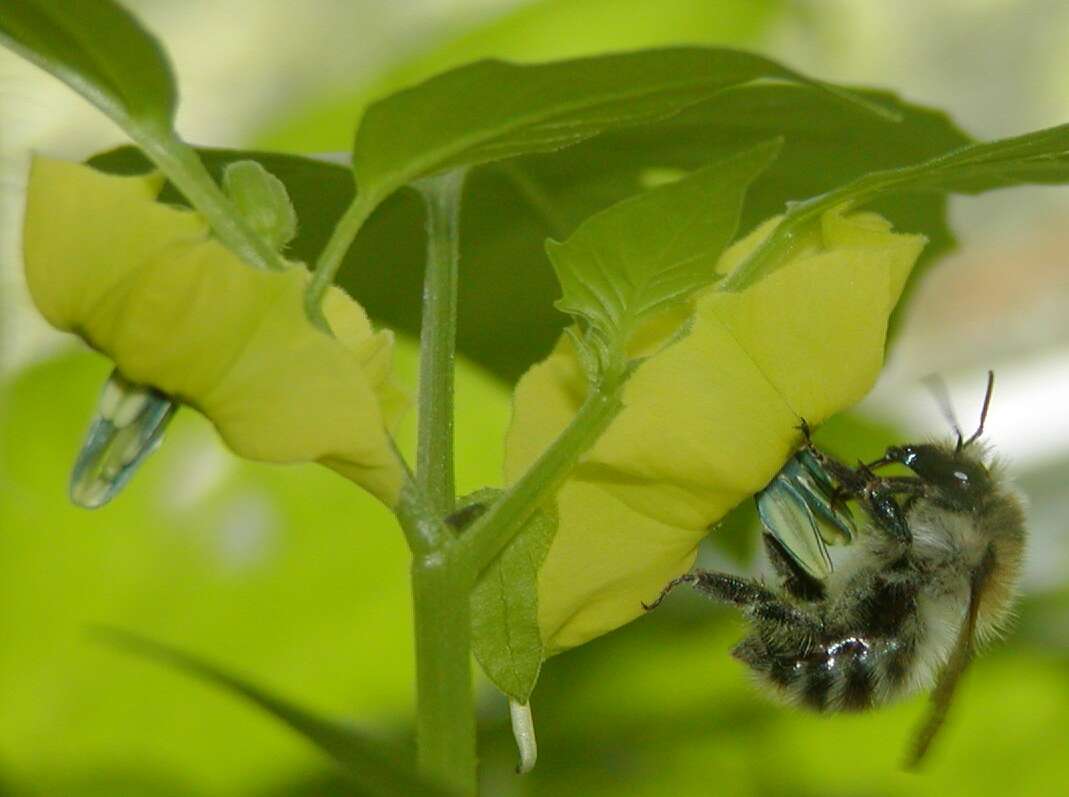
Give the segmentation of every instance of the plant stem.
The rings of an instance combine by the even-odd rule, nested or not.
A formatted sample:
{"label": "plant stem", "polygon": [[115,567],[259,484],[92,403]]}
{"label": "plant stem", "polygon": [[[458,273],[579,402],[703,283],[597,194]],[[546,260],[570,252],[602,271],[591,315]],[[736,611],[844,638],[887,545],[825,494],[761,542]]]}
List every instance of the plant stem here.
{"label": "plant stem", "polygon": [[597,440],[622,407],[621,393],[628,374],[622,369],[605,374],[592,389],[572,421],[521,478],[507,490],[473,526],[457,539],[455,546],[465,561],[469,562],[477,574],[493,561],[536,509],[557,491],[580,458]]}
{"label": "plant stem", "polygon": [[465,797],[476,795],[476,734],[474,695],[472,686],[470,593],[473,583],[470,570],[462,560],[450,554],[447,550],[413,560],[412,578],[415,626],[418,696],[417,740],[420,773],[428,779],[435,781]]}
{"label": "plant stem", "polygon": [[458,169],[419,181],[417,185],[423,197],[426,210],[427,258],[423,292],[420,357],[418,441],[416,463],[416,480],[431,509],[441,518],[453,511],[455,500],[454,469],[454,377],[457,307],[460,203],[466,170]]}
{"label": "plant stem", "polygon": [[[424,198],[427,216],[427,256],[421,325],[418,440],[415,478],[403,489],[398,514],[413,552],[412,579],[417,667],[417,737],[421,775],[467,797],[476,794],[476,736],[471,664],[471,620],[470,595],[475,575],[467,560],[456,555],[456,538],[445,528],[444,519],[454,508],[454,381],[460,204],[465,172],[461,169],[420,181],[417,186]],[[315,276],[317,280],[335,266],[325,252]],[[363,210],[351,210],[343,220],[355,224]]]}
{"label": "plant stem", "polygon": [[359,192],[336,225],[332,234],[317,260],[313,275],[305,296],[305,311],[309,318],[325,327],[326,323],[321,306],[323,298],[332,284],[345,256],[361,227],[382,199],[380,196]]}
{"label": "plant stem", "polygon": [[130,130],[131,134],[147,155],[199,213],[206,218],[218,239],[250,265],[267,270],[281,270],[287,267],[284,260],[265,239],[256,233],[210,175],[194,150],[172,133],[163,134],[155,132],[141,134],[136,130]]}

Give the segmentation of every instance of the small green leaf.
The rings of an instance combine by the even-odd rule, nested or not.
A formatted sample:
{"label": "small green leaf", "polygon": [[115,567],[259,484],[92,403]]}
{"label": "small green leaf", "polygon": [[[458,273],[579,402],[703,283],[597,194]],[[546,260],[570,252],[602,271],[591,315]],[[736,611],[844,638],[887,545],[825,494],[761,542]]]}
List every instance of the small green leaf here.
{"label": "small green leaf", "polygon": [[724,90],[767,78],[811,85],[889,118],[897,118],[893,112],[832,86],[812,80],[763,57],[738,51],[710,48],[679,48],[642,51],[532,65],[486,60],[446,72],[412,88],[387,97],[368,108],[358,130],[352,159],[360,188],[379,200],[417,178],[457,167],[485,163],[530,153],[558,151],[608,130],[663,119]]}
{"label": "small green leaf", "polygon": [[774,271],[782,264],[794,245],[823,213],[837,206],[855,207],[867,204],[890,194],[908,191],[974,194],[993,189],[1028,184],[1060,184],[1069,182],[1069,125],[1063,125],[1015,137],[963,146],[953,151],[909,166],[868,173],[847,184],[821,195],[793,204],[779,228],[721,285],[724,290],[740,291]]}
{"label": "small green leaf", "polygon": [[735,236],[747,187],[776,157],[782,141],[765,142],[684,177],[618,203],[590,218],[564,243],[550,241],[546,248],[564,292],[558,308],[585,320],[605,340],[623,345],[631,331],[646,317],[713,281],[716,260]]}
{"label": "small green leaf", "polygon": [[121,629],[99,628],[93,632],[96,638],[119,649],[153,660],[229,692],[254,705],[290,727],[339,764],[354,782],[369,793],[386,797],[446,797],[446,793],[420,780],[401,749],[370,737],[347,725],[319,716],[284,699],[247,680],[193,655],[170,646]]}
{"label": "small green leaf", "polygon": [[[527,704],[536,683],[545,654],[538,622],[538,605],[537,584],[538,574],[556,531],[556,512],[551,510],[543,510],[535,514],[498,557],[482,574],[472,594],[473,644],[475,655],[485,673],[500,690],[517,702]],[[461,509],[478,504],[487,505],[498,497],[502,491],[486,489],[466,498],[461,504]]]}
{"label": "small green leaf", "polygon": [[283,182],[255,160],[240,160],[228,164],[223,171],[223,185],[228,195],[256,233],[262,236],[276,250],[282,250],[295,236],[298,222],[296,213]]}
{"label": "small green leaf", "polygon": [[0,42],[58,78],[125,127],[133,125],[154,127],[162,131],[171,130],[177,102],[176,92],[169,65],[157,41],[120,4],[106,0],[5,0],[0,20]]}

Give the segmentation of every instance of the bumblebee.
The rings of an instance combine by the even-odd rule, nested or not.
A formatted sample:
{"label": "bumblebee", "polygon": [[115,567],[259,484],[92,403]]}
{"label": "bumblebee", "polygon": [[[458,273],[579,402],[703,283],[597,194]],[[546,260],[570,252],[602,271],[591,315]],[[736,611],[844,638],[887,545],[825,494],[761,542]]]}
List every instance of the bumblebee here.
{"label": "bumblebee", "polygon": [[[955,424],[956,438],[943,442],[891,446],[879,460],[852,468],[813,446],[804,423],[803,475],[817,473],[832,492],[818,489],[812,495],[829,497],[822,513],[841,529],[844,501],[855,500],[867,518],[840,564],[821,578],[802,562],[823,560],[798,554],[796,545],[784,544],[798,535],[777,527],[764,534],[765,545],[780,588],[730,574],[696,570],[668,584],[652,609],[677,585],[686,583],[713,599],[738,606],[749,620],[751,632],[732,652],[764,682],[787,701],[821,712],[864,711],[932,688],[932,709],[908,755],[907,766],[918,766],[943,722],[958,682],[978,646],[1002,630],[1013,605],[1027,536],[1022,501],[981,439],[993,388],[990,372],[979,427],[966,441]],[[881,468],[897,463],[913,472],[905,476],[880,475]]]}

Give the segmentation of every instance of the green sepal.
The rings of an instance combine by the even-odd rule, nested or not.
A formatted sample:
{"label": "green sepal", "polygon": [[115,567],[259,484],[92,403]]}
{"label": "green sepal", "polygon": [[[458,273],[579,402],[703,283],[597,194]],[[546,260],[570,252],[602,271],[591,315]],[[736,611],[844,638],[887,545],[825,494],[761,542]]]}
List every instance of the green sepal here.
{"label": "green sepal", "polygon": [[223,186],[230,198],[255,232],[268,241],[272,248],[281,251],[296,236],[298,219],[284,183],[255,160],[239,160],[226,165],[223,172]]}

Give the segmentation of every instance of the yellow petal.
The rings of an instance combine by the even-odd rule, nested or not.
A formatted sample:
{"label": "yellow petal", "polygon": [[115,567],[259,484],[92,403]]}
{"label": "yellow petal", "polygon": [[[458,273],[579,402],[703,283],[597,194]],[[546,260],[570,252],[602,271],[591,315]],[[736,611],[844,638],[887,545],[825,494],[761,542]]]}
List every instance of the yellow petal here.
{"label": "yellow petal", "polygon": [[[577,645],[634,619],[669,580],[691,567],[701,538],[731,508],[766,485],[797,445],[800,418],[815,424],[856,402],[870,389],[881,367],[887,320],[911,268],[925,242],[923,237],[893,233],[885,220],[869,212],[846,217],[830,211],[807,243],[780,269],[741,294],[707,290],[692,301],[684,337],[670,342],[680,327],[680,311],[654,321],[640,336],[643,352],[655,352],[637,370],[624,389],[624,408],[558,493],[559,527],[539,580],[539,620],[547,650],[557,651]],[[566,425],[585,397],[585,378],[570,339],[562,338],[551,357],[530,370],[517,387],[507,447],[506,479],[513,482]],[[778,223],[772,219],[723,254],[718,271],[723,274],[738,265]]]}
{"label": "yellow petal", "polygon": [[308,322],[301,307],[308,274],[300,265],[280,273],[252,269],[211,237],[200,215],[154,202],[162,182],[157,175],[123,177],[104,175],[82,165],[36,158],[31,170],[24,235],[25,266],[31,295],[43,315],[57,328],[74,332],[111,359],[129,380],[154,387],[204,412],[234,452],[251,459],[281,463],[320,461],[368,489],[389,505],[395,503],[403,475],[385,430],[401,406],[389,378],[393,341],[389,332],[374,333],[362,308],[336,288],[329,295],[324,310],[338,337],[321,332]]}

